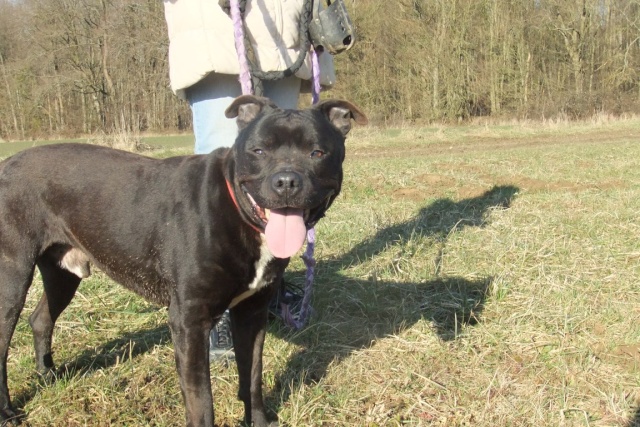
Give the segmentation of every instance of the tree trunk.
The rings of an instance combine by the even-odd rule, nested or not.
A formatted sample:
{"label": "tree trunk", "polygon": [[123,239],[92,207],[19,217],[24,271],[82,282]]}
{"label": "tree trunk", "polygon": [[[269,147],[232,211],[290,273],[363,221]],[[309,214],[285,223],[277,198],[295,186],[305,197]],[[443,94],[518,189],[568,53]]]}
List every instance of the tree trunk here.
{"label": "tree trunk", "polygon": [[18,122],[16,111],[14,104],[10,85],[9,83],[3,56],[0,52],[0,65],[2,68],[3,78],[8,97],[11,115],[12,120],[15,134],[18,135],[19,131]]}
{"label": "tree trunk", "polygon": [[584,64],[585,60],[585,49],[589,28],[589,16],[587,9],[586,0],[576,0],[576,5],[580,10],[579,22],[573,25],[566,24],[564,19],[560,13],[557,16],[560,26],[559,30],[563,38],[564,43],[571,62],[571,68],[574,80],[574,89],[576,94],[581,94],[584,89],[585,68]]}

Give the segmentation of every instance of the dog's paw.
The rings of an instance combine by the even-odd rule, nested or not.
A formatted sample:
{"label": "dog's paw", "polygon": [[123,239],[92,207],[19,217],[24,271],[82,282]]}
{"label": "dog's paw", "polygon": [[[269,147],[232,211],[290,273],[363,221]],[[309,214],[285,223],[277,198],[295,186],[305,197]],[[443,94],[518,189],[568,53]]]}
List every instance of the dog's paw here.
{"label": "dog's paw", "polygon": [[10,408],[0,410],[0,427],[16,426],[21,423],[20,418],[22,417]]}
{"label": "dog's paw", "polygon": [[279,425],[278,420],[269,422],[267,419],[266,415],[263,413],[254,413],[252,416],[252,421],[251,426],[256,427],[278,427]]}

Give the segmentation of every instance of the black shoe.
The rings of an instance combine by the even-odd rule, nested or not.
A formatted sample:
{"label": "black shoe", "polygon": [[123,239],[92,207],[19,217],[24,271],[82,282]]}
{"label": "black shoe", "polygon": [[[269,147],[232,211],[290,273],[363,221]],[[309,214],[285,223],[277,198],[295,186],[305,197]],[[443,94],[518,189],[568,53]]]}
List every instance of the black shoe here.
{"label": "black shoe", "polygon": [[210,338],[210,347],[209,349],[210,361],[219,360],[231,360],[235,358],[235,353],[234,353],[232,336],[231,332],[230,317],[229,311],[228,310],[223,313],[221,318],[211,331]]}

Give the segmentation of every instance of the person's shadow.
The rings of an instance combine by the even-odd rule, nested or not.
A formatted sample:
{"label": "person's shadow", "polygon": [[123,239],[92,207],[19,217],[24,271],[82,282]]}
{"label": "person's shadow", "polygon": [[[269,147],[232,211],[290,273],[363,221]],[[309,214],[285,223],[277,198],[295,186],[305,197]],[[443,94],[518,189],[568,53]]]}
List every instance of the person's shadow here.
{"label": "person's shadow", "polygon": [[[440,275],[441,260],[450,234],[467,227],[482,227],[490,220],[489,213],[494,209],[507,209],[519,190],[513,186],[497,186],[479,196],[458,201],[439,199],[421,209],[415,217],[408,221],[383,228],[373,236],[366,238],[346,253],[334,259],[321,260],[317,266],[313,305],[318,308],[309,325],[300,331],[293,331],[279,322],[270,322],[269,331],[279,337],[305,348],[288,360],[286,368],[277,375],[275,386],[265,397],[266,404],[275,412],[287,401],[289,392],[301,383],[313,383],[324,376],[330,363],[344,359],[354,351],[369,347],[377,340],[406,330],[422,319],[430,321],[439,337],[444,340],[455,340],[467,325],[473,325],[480,321],[484,302],[491,288],[492,276],[473,279]],[[402,257],[410,241],[425,239],[438,246],[433,278],[423,281],[396,282],[379,280],[373,271],[367,279],[356,280],[343,274],[343,270],[373,258],[392,247],[396,247]],[[70,361],[63,361],[56,374],[58,378],[81,375],[99,369],[106,368],[170,342],[170,335],[167,325],[146,330],[133,331],[93,349],[86,350]],[[37,392],[38,386],[36,381],[32,386],[14,397],[14,405],[20,411]],[[363,322],[343,321],[354,317],[361,317]]]}
{"label": "person's shadow", "polygon": [[[267,403],[276,413],[288,398],[288,393],[302,383],[310,384],[319,380],[325,375],[329,365],[349,356],[352,352],[369,347],[376,341],[387,336],[400,333],[423,319],[430,322],[441,340],[454,340],[463,332],[465,327],[480,322],[485,299],[491,289],[492,277],[467,278],[441,275],[440,269],[449,236],[465,227],[482,227],[490,221],[490,211],[497,209],[507,209],[520,189],[514,186],[495,186],[480,196],[461,200],[439,199],[421,209],[411,220],[387,227],[360,242],[348,252],[334,259],[321,260],[316,270],[316,283],[314,287],[314,306],[319,307],[307,328],[294,332],[279,323],[271,323],[270,331],[282,338],[293,342],[304,349],[290,358],[285,369],[277,376],[274,389],[265,397]],[[416,242],[436,245],[435,272],[425,281],[380,281],[373,270],[366,279],[357,279],[344,275],[343,271],[375,257],[390,248],[399,253],[398,260],[416,250]]]}

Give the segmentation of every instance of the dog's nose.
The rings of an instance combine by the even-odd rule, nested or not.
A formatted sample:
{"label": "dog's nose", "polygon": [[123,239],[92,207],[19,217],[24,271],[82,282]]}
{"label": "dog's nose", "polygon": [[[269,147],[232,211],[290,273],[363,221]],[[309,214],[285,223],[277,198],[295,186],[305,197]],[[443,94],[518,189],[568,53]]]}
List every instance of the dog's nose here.
{"label": "dog's nose", "polygon": [[277,173],[272,176],[272,188],[279,196],[290,197],[296,195],[301,188],[302,184],[302,177],[298,173],[289,171],[290,172],[281,172]]}

